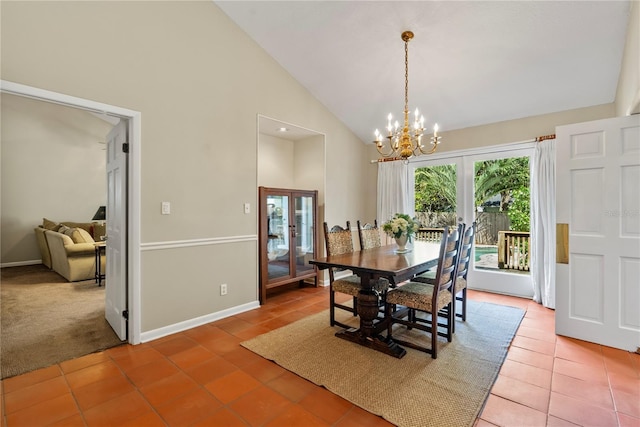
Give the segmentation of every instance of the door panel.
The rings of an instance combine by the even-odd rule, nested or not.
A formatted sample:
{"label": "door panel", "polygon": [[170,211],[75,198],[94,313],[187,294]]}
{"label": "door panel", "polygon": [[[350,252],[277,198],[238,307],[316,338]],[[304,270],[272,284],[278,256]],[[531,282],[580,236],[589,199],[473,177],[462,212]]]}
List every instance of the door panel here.
{"label": "door panel", "polygon": [[127,273],[126,262],[127,258],[126,247],[127,240],[126,233],[127,168],[126,155],[123,151],[123,146],[127,141],[128,126],[126,120],[121,120],[112,130],[107,137],[107,216],[106,266],[105,279],[105,317],[120,339],[124,341],[127,337],[127,321],[123,315],[127,307]]}
{"label": "door panel", "polygon": [[631,116],[557,127],[557,180],[556,215],[558,223],[569,223],[569,264],[556,264],[556,333],[626,350],[635,351],[640,345],[640,192],[637,187],[640,180],[640,116]]}

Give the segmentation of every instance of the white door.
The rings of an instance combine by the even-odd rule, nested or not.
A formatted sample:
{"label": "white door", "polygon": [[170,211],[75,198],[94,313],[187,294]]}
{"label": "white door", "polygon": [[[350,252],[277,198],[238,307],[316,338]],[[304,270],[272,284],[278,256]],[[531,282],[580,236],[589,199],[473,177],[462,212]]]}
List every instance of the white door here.
{"label": "white door", "polygon": [[556,215],[558,224],[568,224],[568,246],[558,235],[560,247],[566,247],[568,263],[556,263],[556,333],[634,352],[640,345],[640,116],[636,115],[558,127],[556,131],[556,174],[557,178]]}
{"label": "white door", "polygon": [[[412,196],[410,202],[414,207],[415,201],[415,178],[417,169],[432,166],[449,165],[456,170],[457,200],[456,204],[457,220],[471,225],[476,219],[475,192],[475,167],[477,162],[517,157],[531,157],[534,148],[528,147],[493,147],[483,151],[479,151],[450,155],[446,154],[425,156],[423,160],[411,162],[408,169],[410,192]],[[530,274],[526,273],[515,273],[509,270],[498,269],[497,254],[492,261],[496,265],[489,268],[476,262],[476,258],[480,258],[477,244],[474,249],[468,276],[468,284],[469,288],[525,297],[533,297],[533,287]]]}
{"label": "white door", "polygon": [[105,314],[107,320],[120,339],[125,340],[127,336],[127,271],[126,230],[127,208],[126,204],[127,196],[127,166],[125,145],[127,141],[128,122],[122,118],[119,123],[113,128],[107,137],[107,210],[106,273],[105,277],[106,289]]}

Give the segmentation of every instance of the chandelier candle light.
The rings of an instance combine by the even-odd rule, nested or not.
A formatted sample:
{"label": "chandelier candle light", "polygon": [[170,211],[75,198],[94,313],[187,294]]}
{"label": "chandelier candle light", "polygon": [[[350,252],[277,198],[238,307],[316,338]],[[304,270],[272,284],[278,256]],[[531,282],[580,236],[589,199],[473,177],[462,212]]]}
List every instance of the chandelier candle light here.
{"label": "chandelier candle light", "polygon": [[375,132],[375,143],[378,151],[384,159],[397,159],[407,162],[410,157],[434,153],[441,138],[437,135],[438,129],[438,125],[434,124],[434,131],[430,142],[432,146],[428,150],[422,143],[422,137],[424,133],[424,116],[420,115],[416,107],[412,129],[410,129],[409,124],[408,93],[408,43],[414,36],[413,32],[409,31],[404,31],[401,36],[405,44],[405,88],[404,125],[400,127],[398,121],[392,126],[392,115],[388,114],[388,123],[386,128],[389,134],[385,137],[389,140],[389,147],[384,151],[383,135],[376,128]]}

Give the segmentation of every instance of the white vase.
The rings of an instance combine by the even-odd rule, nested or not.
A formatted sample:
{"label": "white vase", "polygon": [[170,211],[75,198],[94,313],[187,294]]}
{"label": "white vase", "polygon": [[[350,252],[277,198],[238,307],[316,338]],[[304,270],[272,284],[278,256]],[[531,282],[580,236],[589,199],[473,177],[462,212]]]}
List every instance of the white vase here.
{"label": "white vase", "polygon": [[406,246],[408,242],[408,235],[403,233],[400,237],[396,237],[395,240],[398,247],[398,248],[395,253],[405,253],[409,251],[410,250],[406,248]]}

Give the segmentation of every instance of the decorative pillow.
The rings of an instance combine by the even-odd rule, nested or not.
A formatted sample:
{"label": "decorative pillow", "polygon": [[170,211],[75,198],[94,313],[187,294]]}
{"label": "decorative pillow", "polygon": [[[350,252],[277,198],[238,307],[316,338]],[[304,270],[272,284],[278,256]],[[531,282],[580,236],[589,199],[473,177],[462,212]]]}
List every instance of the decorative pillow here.
{"label": "decorative pillow", "polygon": [[58,229],[54,231],[56,231],[60,233],[67,234],[66,232],[71,229],[70,228],[70,227],[63,225],[59,225]]}
{"label": "decorative pillow", "polygon": [[59,224],[58,223],[47,219],[48,218],[43,218],[43,223],[42,227],[48,230],[56,230],[59,228]]}
{"label": "decorative pillow", "polygon": [[74,243],[94,243],[94,241],[90,234],[85,230],[81,228],[69,228],[63,233],[70,237]]}

